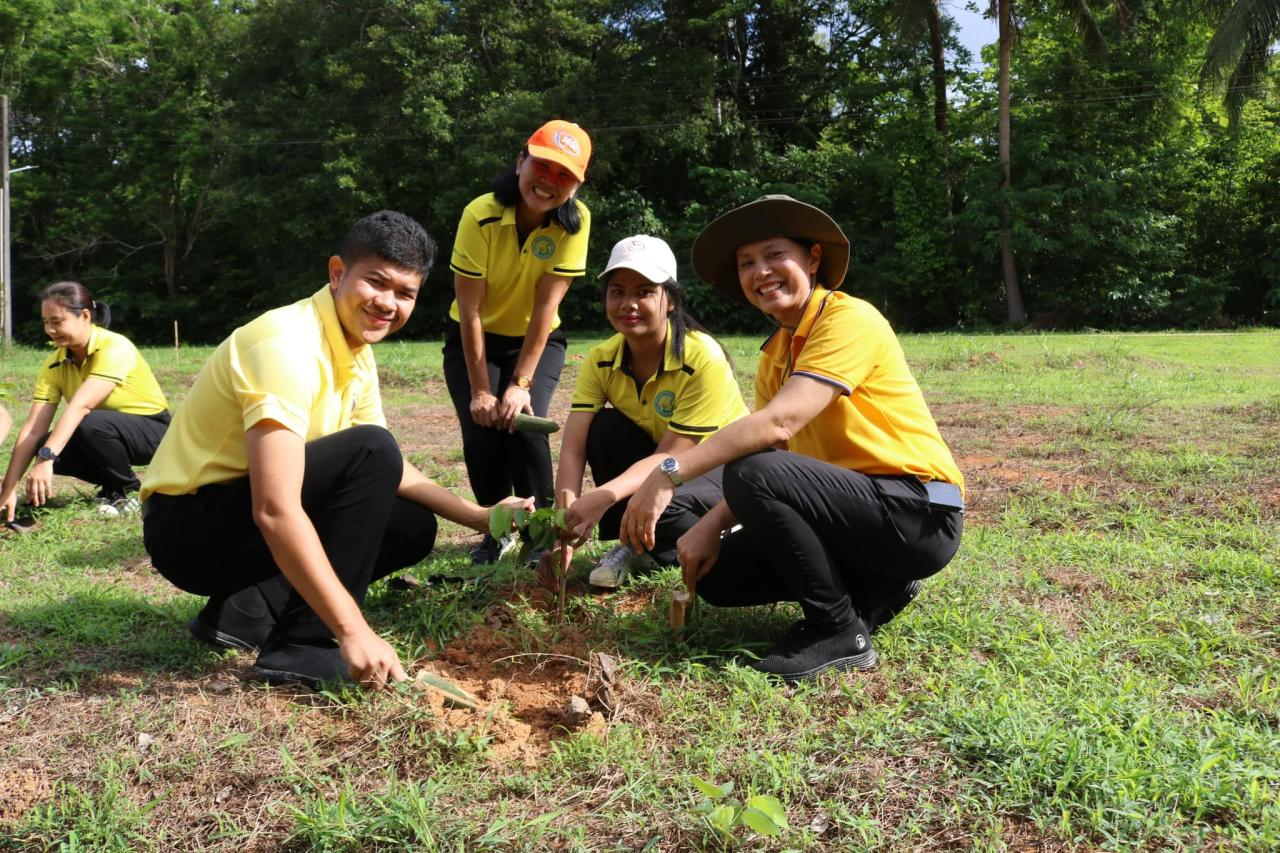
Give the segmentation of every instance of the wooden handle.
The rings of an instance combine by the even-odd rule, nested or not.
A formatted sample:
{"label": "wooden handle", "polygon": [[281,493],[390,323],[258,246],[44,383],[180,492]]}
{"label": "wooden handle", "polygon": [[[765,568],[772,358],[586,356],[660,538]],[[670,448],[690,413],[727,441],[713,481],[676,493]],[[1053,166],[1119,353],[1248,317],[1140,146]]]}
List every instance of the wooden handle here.
{"label": "wooden handle", "polygon": [[670,626],[674,629],[682,629],[685,625],[687,611],[692,601],[692,596],[688,590],[678,589],[672,593],[669,608],[669,618]]}

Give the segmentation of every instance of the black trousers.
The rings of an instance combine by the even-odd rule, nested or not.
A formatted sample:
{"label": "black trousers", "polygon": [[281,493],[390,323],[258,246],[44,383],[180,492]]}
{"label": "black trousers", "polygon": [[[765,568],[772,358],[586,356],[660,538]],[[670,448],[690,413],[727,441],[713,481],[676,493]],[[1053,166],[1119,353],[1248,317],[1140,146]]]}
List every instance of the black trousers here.
{"label": "black trousers", "polygon": [[77,478],[100,487],[103,496],[117,497],[140,489],[140,482],[131,466],[148,464],[172,420],[168,411],[152,415],[139,415],[101,409],[96,409],[88,413],[74,432],[54,465],[54,473]]}
{"label": "black trousers", "polygon": [[[618,476],[638,460],[654,453],[657,445],[649,434],[618,410],[607,407],[596,413],[588,430],[586,455],[595,483],[600,485]],[[676,541],[722,499],[722,468],[717,468],[678,487],[670,504],[658,520],[652,557],[662,565],[677,564]],[[630,499],[625,498],[609,508],[599,522],[599,537],[603,540],[618,540],[621,520]]]}
{"label": "black trousers", "polygon": [[[338,578],[359,604],[371,582],[422,560],[432,549],[437,531],[437,519],[427,508],[397,496],[404,463],[398,444],[386,429],[368,425],[354,427],[308,443],[301,500]],[[249,477],[244,477],[227,483],[201,487],[196,493],[180,496],[150,495],[144,508],[144,544],[157,571],[180,589],[218,598],[257,584],[277,622],[276,636],[280,641],[313,643],[331,638],[331,632],[284,578],[253,518]]]}
{"label": "black trousers", "polygon": [[840,627],[866,615],[867,609],[911,582],[939,572],[950,560],[959,546],[963,523],[963,512],[930,505],[923,483],[913,477],[870,476],[787,451],[763,451],[725,465],[724,486],[726,501],[743,527],[725,536],[717,563],[698,584],[697,593],[712,604],[723,606],[750,606],[782,601],[798,601],[807,621]]}
{"label": "black trousers", "polygon": [[[460,324],[451,321],[445,333],[443,368],[448,389],[460,423],[463,442],[464,460],[472,490],[478,503],[491,506],[510,495],[533,496],[537,507],[552,506],[554,485],[549,438],[542,434],[505,431],[476,425],[470,414],[471,387],[462,346]],[[531,405],[536,415],[545,417],[558,384],[565,360],[566,337],[556,329],[550,335],[532,378]],[[485,350],[490,387],[499,399],[512,380],[525,338],[485,333]]]}

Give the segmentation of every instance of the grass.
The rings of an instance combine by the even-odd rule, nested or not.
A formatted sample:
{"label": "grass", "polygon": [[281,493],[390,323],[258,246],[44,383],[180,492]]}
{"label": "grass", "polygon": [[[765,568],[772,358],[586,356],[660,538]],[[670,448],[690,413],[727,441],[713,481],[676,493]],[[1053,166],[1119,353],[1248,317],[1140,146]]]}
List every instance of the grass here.
{"label": "grass", "polygon": [[[35,532],[0,540],[0,848],[87,850],[523,850],[1176,849],[1271,850],[1280,847],[1280,534],[1280,333],[1262,331],[1225,335],[903,336],[904,348],[970,483],[963,549],[911,608],[876,636],[880,668],[781,690],[740,664],[784,631],[795,612],[788,607],[733,611],[702,607],[682,639],[665,628],[665,602],[675,571],[635,580],[615,596],[574,595],[568,626],[557,626],[523,574],[467,566],[468,534],[446,524],[437,550],[413,575],[471,577],[470,584],[428,584],[410,594],[375,585],[367,602],[371,620],[410,661],[435,661],[489,700],[483,714],[440,709],[413,693],[315,695],[240,684],[251,655],[215,652],[188,640],[184,626],[201,601],[171,589],[149,571],[136,520],[100,519],[67,481]],[[436,343],[391,343],[378,352],[391,425],[413,458],[451,487],[466,488]],[[788,828],[771,838],[739,824],[731,838],[706,820],[692,777],[735,785],[731,797],[774,796],[785,806]],[[19,420],[41,350],[16,350],[0,364],[1,399]],[[178,401],[207,350],[146,351],[172,400]],[[607,719],[572,733],[557,722],[559,702],[582,690]],[[727,339],[749,394],[756,339]],[[559,409],[590,341],[571,345]],[[617,661],[617,677],[604,688],[597,652]]]}

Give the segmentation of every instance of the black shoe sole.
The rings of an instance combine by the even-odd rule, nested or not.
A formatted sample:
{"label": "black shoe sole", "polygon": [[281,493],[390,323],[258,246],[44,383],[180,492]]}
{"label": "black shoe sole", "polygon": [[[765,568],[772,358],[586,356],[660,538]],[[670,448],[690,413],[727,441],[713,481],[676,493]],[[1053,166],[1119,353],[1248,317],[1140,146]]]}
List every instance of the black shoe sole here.
{"label": "black shoe sole", "polygon": [[922,582],[915,580],[907,585],[901,592],[881,605],[877,610],[868,617],[868,630],[873,634],[881,627],[891,621],[917,597],[922,590]]}
{"label": "black shoe sole", "polygon": [[188,630],[195,639],[214,647],[247,651],[251,651],[258,648],[257,644],[211,627],[198,619],[193,619],[188,626]]}
{"label": "black shoe sole", "polygon": [[878,662],[878,656],[874,648],[869,648],[864,652],[855,655],[836,659],[806,671],[781,673],[769,672],[764,673],[780,679],[787,684],[793,684],[812,679],[829,670],[844,672],[856,670],[863,671],[874,668]]}
{"label": "black shoe sole", "polygon": [[275,686],[302,686],[314,690],[319,690],[325,685],[343,685],[352,683],[347,679],[324,679],[289,671],[266,668],[255,665],[246,672],[245,679],[249,681],[262,682]]}

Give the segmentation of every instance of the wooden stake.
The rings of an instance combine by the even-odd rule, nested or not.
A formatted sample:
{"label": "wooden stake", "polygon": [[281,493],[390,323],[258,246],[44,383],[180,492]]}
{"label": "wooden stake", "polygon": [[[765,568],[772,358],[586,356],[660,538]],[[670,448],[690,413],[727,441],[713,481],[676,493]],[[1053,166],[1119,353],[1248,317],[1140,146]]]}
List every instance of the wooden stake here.
{"label": "wooden stake", "polygon": [[173,320],[173,336],[175,356],[175,364],[180,363],[179,334],[179,325],[177,320]]}
{"label": "wooden stake", "polygon": [[[570,567],[572,556],[572,547],[558,538],[557,543],[560,558],[557,565],[558,573],[558,591],[557,620],[560,625],[564,623],[564,612],[567,594],[567,577]],[[560,509],[566,509],[573,498],[571,490],[565,489],[561,491]]]}
{"label": "wooden stake", "polygon": [[693,595],[689,589],[677,589],[672,593],[669,608],[669,620],[671,628],[675,630],[681,630],[685,627],[687,612],[693,602]]}

